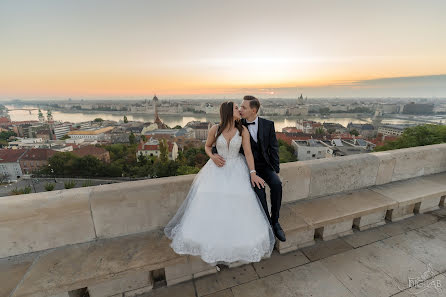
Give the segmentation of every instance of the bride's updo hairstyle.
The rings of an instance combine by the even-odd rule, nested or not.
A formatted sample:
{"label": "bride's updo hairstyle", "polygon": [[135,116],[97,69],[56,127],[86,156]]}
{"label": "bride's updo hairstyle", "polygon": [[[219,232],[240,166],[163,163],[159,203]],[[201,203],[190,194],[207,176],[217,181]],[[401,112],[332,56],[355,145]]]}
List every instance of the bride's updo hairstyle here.
{"label": "bride's updo hairstyle", "polygon": [[234,109],[234,102],[230,101],[226,101],[220,105],[220,122],[217,131],[216,139],[220,136],[223,131],[229,126],[230,126],[230,123],[235,121],[235,126],[238,130],[240,135],[242,135],[243,126],[240,120],[234,120],[233,113],[234,115],[233,107]]}

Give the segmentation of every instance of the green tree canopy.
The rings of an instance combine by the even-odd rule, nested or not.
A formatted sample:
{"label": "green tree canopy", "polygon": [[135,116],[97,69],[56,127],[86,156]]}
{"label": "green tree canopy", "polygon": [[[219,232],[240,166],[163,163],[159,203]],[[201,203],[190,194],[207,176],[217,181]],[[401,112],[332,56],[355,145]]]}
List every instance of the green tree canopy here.
{"label": "green tree canopy", "polygon": [[278,140],[279,148],[279,157],[280,163],[284,163],[297,161],[297,159],[294,152],[294,148],[285,141],[281,139]]}
{"label": "green tree canopy", "polygon": [[317,129],[316,127],[315,134],[321,136],[325,134],[325,132],[323,128],[322,127],[318,127]]}
{"label": "green tree canopy", "polygon": [[159,142],[160,152],[160,160],[162,163],[166,163],[168,160],[169,153],[168,148],[168,144],[166,140],[165,139],[161,139]]}
{"label": "green tree canopy", "polygon": [[446,126],[444,125],[425,124],[412,127],[406,128],[401,136],[397,139],[393,141],[387,141],[384,145],[375,147],[375,151],[383,151],[403,148],[435,144],[444,143],[446,142]]}
{"label": "green tree canopy", "polygon": [[359,133],[356,129],[352,129],[352,131],[351,129],[349,133],[352,135],[358,136],[359,134]]}
{"label": "green tree canopy", "polygon": [[17,134],[15,132],[11,131],[3,131],[1,132],[0,133],[0,140],[7,140],[12,136],[17,136]]}
{"label": "green tree canopy", "polygon": [[133,132],[131,132],[129,136],[129,143],[131,144],[135,144],[136,142],[136,138]]}

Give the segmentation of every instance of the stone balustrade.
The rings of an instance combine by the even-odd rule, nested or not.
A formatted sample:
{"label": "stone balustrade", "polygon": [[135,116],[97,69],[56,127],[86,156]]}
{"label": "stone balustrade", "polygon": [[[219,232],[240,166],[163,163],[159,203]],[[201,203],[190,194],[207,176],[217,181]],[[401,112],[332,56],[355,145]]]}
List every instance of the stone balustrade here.
{"label": "stone balustrade", "polygon": [[[69,296],[87,289],[92,297],[119,295],[132,296],[148,290],[166,281],[168,285],[215,272],[215,268],[211,267],[196,257],[176,255],[169,247],[169,241],[162,235],[162,228],[174,214],[187,194],[190,186],[196,175],[145,180],[41,193],[5,197],[0,199],[0,296]],[[430,210],[443,205],[446,192],[446,143],[412,148],[342,157],[281,164],[280,176],[283,183],[283,203],[280,219],[289,239],[285,243],[277,242],[277,249],[282,253],[313,243],[315,236],[325,240],[350,233],[353,226],[361,230],[384,223],[384,219],[397,220],[418,212]]]}

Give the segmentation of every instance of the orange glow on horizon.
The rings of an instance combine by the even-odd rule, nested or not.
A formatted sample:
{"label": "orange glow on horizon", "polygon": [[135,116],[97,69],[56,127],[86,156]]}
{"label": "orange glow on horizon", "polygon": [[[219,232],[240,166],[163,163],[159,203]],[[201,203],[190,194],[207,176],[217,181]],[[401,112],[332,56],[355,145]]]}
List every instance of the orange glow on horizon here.
{"label": "orange glow on horizon", "polygon": [[[444,16],[446,2],[432,0],[407,2],[401,11],[401,3],[383,0],[369,1],[326,1],[322,3],[311,1],[256,1],[254,18],[252,3],[237,0],[217,1],[130,1],[109,0],[107,4],[72,0],[28,2],[8,0],[2,2],[0,12],[0,99],[31,98],[58,98],[146,97],[154,93],[170,96],[207,95],[237,96],[247,90],[268,96],[292,95],[298,91],[285,90],[298,88],[310,96],[327,96],[350,95],[361,88],[364,96],[378,95],[374,83],[363,83],[359,86],[353,82],[384,78],[433,76],[446,73],[446,20]],[[379,94],[412,94],[416,91],[423,96],[446,95],[446,89],[434,80],[417,89],[410,78],[404,87],[391,87],[396,80],[389,80]]]}

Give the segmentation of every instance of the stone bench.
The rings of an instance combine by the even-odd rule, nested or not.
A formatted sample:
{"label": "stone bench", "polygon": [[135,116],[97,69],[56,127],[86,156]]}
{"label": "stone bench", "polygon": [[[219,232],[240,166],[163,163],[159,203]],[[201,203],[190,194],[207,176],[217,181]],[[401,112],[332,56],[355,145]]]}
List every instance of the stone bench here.
{"label": "stone bench", "polygon": [[387,213],[386,219],[393,221],[397,221],[414,215],[414,213],[422,213],[438,209],[440,205],[444,204],[444,198],[446,194],[446,173],[441,173],[399,181],[383,185],[371,187],[370,189],[394,200],[399,204]]}
{"label": "stone bench", "polygon": [[[177,264],[189,265],[189,257],[177,255],[169,246],[170,241],[159,230],[109,239],[103,239],[36,252],[9,257],[0,259],[0,296],[23,297],[27,296],[40,297],[77,295],[73,293],[83,289],[88,290],[91,297],[102,297],[125,293],[124,296],[131,296],[151,290],[157,278],[164,280],[164,268]],[[209,267],[197,260],[190,271],[196,275],[210,273]]]}
{"label": "stone bench", "polygon": [[387,210],[398,205],[395,201],[380,194],[366,189],[345,193],[332,195],[312,200],[305,200],[287,204],[282,207],[280,221],[283,228],[287,236],[287,241],[283,242],[277,241],[277,248],[280,253],[285,253],[314,243],[314,238],[319,237],[325,240],[329,240],[341,236],[347,235],[352,233],[352,226],[356,226],[360,230],[364,230],[368,228],[380,225],[385,223],[385,217]]}
{"label": "stone bench", "polygon": [[276,241],[276,247],[281,254],[303,247],[314,244],[315,237],[327,240],[347,235],[353,232],[352,228],[363,230],[385,224],[385,218],[393,221],[411,216],[415,213],[430,211],[438,208],[443,205],[446,192],[446,172],[427,176],[375,186],[365,189],[332,195],[310,200],[302,200],[292,203],[284,204],[281,209],[280,222],[287,236],[287,242]]}

